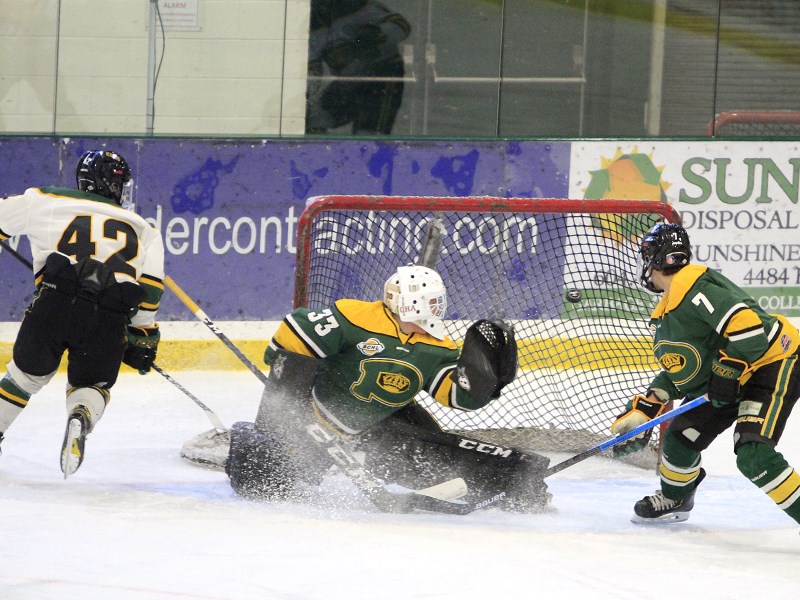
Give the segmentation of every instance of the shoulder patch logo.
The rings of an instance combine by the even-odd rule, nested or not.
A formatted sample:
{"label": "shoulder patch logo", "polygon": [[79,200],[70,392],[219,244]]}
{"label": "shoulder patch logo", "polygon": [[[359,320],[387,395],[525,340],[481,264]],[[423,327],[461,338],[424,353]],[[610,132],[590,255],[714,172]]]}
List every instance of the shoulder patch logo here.
{"label": "shoulder patch logo", "polygon": [[376,338],[371,338],[367,340],[356,345],[356,346],[361,353],[367,356],[372,356],[381,352],[385,350],[385,346]]}
{"label": "shoulder patch logo", "polygon": [[785,333],[781,335],[780,340],[780,344],[784,352],[788,351],[791,346],[791,338]]}

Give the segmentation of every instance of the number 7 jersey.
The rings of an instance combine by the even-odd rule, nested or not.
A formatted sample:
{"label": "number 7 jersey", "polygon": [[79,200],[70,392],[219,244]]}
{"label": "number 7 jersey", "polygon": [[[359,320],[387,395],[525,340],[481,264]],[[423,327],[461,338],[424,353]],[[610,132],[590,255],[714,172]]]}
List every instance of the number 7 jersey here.
{"label": "number 7 jersey", "polygon": [[784,316],[765,313],[753,298],[717,271],[698,265],[687,265],[675,275],[669,291],[655,308],[651,317],[651,324],[655,329],[653,352],[663,370],[655,377],[650,387],[667,391],[672,399],[684,396],[699,397],[707,392],[712,363],[722,350],[729,356],[747,363],[750,371],[793,354],[798,349],[798,331]]}
{"label": "number 7 jersey", "polygon": [[104,263],[114,271],[117,281],[137,282],[147,294],[138,314],[134,316],[134,325],[151,325],[163,291],[164,263],[163,242],[160,233],[139,215],[123,208],[110,199],[98,195],[65,188],[30,188],[20,195],[11,196],[0,201],[0,241],[18,235],[26,235],[30,243],[33,261],[33,270],[38,285],[47,257],[55,251],[68,256],[73,262],[88,257]]}

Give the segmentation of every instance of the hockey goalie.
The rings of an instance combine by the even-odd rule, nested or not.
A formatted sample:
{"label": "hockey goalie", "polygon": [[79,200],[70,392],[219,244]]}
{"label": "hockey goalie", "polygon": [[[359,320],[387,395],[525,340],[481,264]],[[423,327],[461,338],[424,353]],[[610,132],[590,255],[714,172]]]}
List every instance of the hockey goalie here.
{"label": "hockey goalie", "polygon": [[255,422],[237,422],[232,426],[230,449],[225,468],[234,492],[247,499],[287,499],[300,498],[309,487],[319,485],[335,463],[383,510],[394,510],[397,505],[378,502],[388,494],[370,494],[376,481],[383,486],[411,490],[429,489],[453,480],[463,483],[458,495],[473,503],[489,497],[494,505],[517,511],[540,511],[548,506],[549,494],[540,474],[547,466],[548,458],[492,445],[442,430],[434,418],[413,399],[422,391],[452,410],[474,411],[499,398],[504,387],[514,380],[517,369],[517,347],[512,328],[500,319],[478,321],[469,327],[461,351],[445,334],[446,289],[439,274],[423,266],[402,266],[385,282],[383,299],[372,302],[344,299],[324,309],[299,308],[287,315],[267,347],[264,359],[271,368]]}

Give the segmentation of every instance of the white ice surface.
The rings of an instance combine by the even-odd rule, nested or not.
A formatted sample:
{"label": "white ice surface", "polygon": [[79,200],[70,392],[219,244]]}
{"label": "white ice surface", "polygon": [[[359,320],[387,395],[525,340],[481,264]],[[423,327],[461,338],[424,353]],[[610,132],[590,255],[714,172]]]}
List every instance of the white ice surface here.
{"label": "white ice surface", "polygon": [[[404,600],[668,599],[755,599],[786,600],[800,598],[800,528],[736,471],[728,432],[707,451],[703,463],[710,474],[698,492],[696,507],[688,523],[662,526],[633,525],[629,520],[633,503],[658,485],[654,473],[598,457],[578,464],[548,479],[557,512],[543,515],[508,514],[494,508],[462,516],[431,514],[387,515],[376,512],[343,478],[331,478],[313,505],[250,503],[233,496],[224,474],[195,467],[178,457],[182,442],[212,426],[202,410],[155,371],[146,376],[121,375],[104,418],[88,439],[85,463],[72,478],[63,480],[57,461],[65,422],[62,374],[33,399],[6,436],[0,459],[0,600],[161,600],[165,599],[264,600]],[[226,424],[255,417],[261,383],[250,372],[175,372],[173,377],[211,407]],[[800,466],[800,416],[794,416],[779,447],[795,466]],[[568,457],[554,454],[553,463]]]}

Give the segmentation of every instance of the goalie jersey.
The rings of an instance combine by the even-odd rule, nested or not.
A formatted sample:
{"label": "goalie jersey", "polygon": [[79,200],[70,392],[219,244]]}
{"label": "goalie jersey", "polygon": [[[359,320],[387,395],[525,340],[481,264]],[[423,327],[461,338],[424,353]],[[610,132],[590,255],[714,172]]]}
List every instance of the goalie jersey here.
{"label": "goalie jersey", "polygon": [[339,300],[333,306],[318,310],[302,308],[294,311],[285,318],[269,344],[265,354],[265,362],[271,365],[278,349],[321,359],[312,394],[315,407],[324,419],[345,433],[354,434],[365,430],[411,402],[419,392],[425,391],[442,405],[465,410],[475,410],[486,404],[477,402],[462,388],[454,384],[451,374],[455,371],[460,351],[448,337],[441,341],[425,333],[403,334],[398,322],[382,301]]}
{"label": "goalie jersey", "polygon": [[800,339],[797,328],[781,315],[766,314],[749,295],[716,271],[700,265],[686,265],[675,275],[668,294],[663,297],[652,313],[650,324],[655,328],[654,353],[663,370],[652,381],[650,389],[666,390],[671,400],[687,396],[694,398],[707,393],[712,363],[720,350],[726,355],[750,365],[741,383],[746,382],[750,372],[764,365],[783,359],[797,351]]}
{"label": "goalie jersey", "polygon": [[114,271],[117,281],[136,282],[147,293],[130,323],[137,327],[152,327],[163,290],[163,274],[164,251],[160,234],[139,215],[118,205],[112,200],[99,195],[66,188],[43,188],[29,188],[23,194],[9,197],[0,201],[0,241],[18,235],[27,235],[31,246],[35,284],[40,285],[46,259],[54,251],[70,258],[73,263],[82,258],[90,257],[106,264]]}

